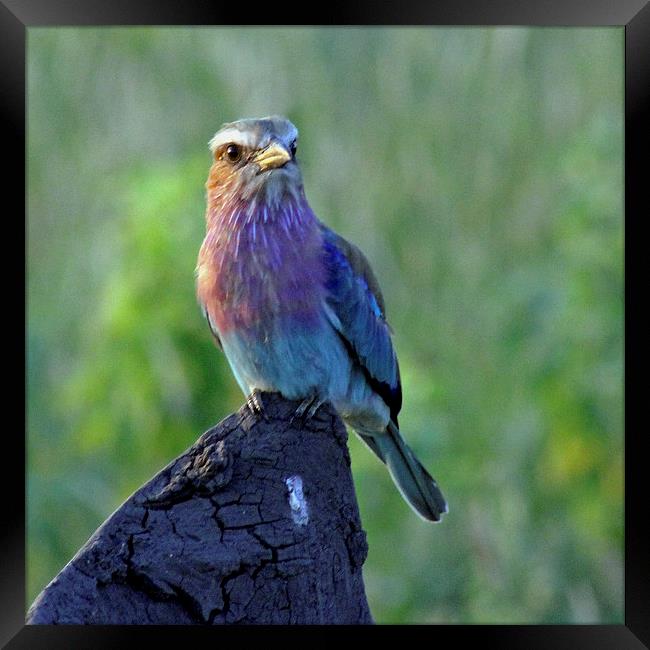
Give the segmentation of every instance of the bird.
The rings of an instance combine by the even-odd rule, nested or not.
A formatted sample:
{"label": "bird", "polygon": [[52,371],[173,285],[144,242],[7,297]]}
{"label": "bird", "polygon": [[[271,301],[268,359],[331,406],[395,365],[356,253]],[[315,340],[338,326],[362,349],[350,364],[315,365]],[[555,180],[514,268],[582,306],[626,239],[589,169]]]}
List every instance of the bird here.
{"label": "bird", "polygon": [[295,415],[312,418],[326,400],[386,466],[402,497],[421,518],[437,523],[449,509],[440,488],[405,441],[399,429],[398,414],[403,403],[399,368],[382,294],[373,270],[361,250],[321,222],[308,203],[297,157],[298,129],[285,117],[274,115],[224,123],[208,143],[212,159],[206,184],[206,233],[198,255],[195,275],[197,299],[218,347],[222,350],[253,414],[264,417],[263,392],[277,392],[287,399],[300,402]]}

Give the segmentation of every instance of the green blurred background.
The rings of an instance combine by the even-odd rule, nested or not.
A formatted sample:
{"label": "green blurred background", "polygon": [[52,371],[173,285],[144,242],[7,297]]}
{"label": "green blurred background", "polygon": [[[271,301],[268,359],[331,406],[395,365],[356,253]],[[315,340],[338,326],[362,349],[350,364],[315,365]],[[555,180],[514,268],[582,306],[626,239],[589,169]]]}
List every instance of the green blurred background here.
{"label": "green blurred background", "polygon": [[444,489],[451,511],[440,526],[424,523],[404,504],[383,466],[351,435],[353,472],[370,549],[363,576],[376,622],[553,623],[623,622],[623,378],[623,28],[529,28],[279,29],[253,28],[29,28],[28,33],[28,537],[28,605],[119,503],[205,431],[244,402],[223,356],[217,351],[195,300],[193,271],[204,231],[204,184],[210,162],[207,142],[223,121],[277,113],[287,115],[301,131],[299,154],[310,204],[323,220],[366,251],[383,286],[405,388],[401,430]]}

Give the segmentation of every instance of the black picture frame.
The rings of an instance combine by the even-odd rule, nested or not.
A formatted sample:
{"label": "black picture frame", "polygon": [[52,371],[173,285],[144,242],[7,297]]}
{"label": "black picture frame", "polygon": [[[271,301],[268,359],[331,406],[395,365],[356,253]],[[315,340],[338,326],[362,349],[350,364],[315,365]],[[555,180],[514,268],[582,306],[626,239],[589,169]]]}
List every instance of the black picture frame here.
{"label": "black picture frame", "polygon": [[[646,0],[520,0],[462,1],[440,0],[428,3],[411,1],[382,5],[366,3],[338,7],[328,4],[320,16],[307,16],[294,6],[289,17],[269,6],[255,10],[255,23],[293,24],[470,25],[622,26],[625,31],[625,540],[625,622],[621,625],[544,625],[518,626],[488,625],[441,625],[430,631],[423,626],[392,628],[387,633],[431,635],[427,642],[444,648],[449,643],[501,648],[590,648],[642,648],[650,646],[650,541],[643,525],[645,510],[643,431],[634,425],[644,383],[630,380],[641,363],[641,333],[648,331],[641,311],[640,240],[637,232],[642,218],[642,158],[649,149],[648,127],[645,118],[650,97],[650,8]],[[238,11],[238,6],[219,7],[204,0],[185,2],[139,0],[104,2],[97,0],[0,0],[0,80],[4,131],[5,179],[4,195],[15,199],[16,211],[25,205],[25,97],[26,31],[28,27],[75,25],[221,25],[250,23],[253,12]],[[160,640],[170,643],[198,638],[216,643],[212,632],[201,628],[104,627],[53,627],[25,626],[25,438],[5,420],[2,516],[2,577],[0,583],[0,642],[11,648],[111,648]],[[5,303],[5,344],[9,342],[12,326],[25,329],[26,292],[21,305],[17,290],[15,304]],[[20,249],[11,234],[4,239],[5,277],[13,279],[21,259],[12,260],[11,253]],[[220,628],[219,635],[236,634],[236,642],[258,633],[288,632],[277,628]],[[9,208],[5,213],[5,228],[20,230],[20,218]],[[290,634],[312,633],[312,628],[291,629]],[[21,382],[11,380],[6,383],[20,391]],[[379,626],[356,633],[373,635]],[[26,272],[26,244],[21,261]],[[5,350],[11,351],[19,346],[5,345]],[[23,354],[23,388],[26,358]],[[23,419],[26,400],[23,389]],[[11,404],[21,404],[18,396]]]}

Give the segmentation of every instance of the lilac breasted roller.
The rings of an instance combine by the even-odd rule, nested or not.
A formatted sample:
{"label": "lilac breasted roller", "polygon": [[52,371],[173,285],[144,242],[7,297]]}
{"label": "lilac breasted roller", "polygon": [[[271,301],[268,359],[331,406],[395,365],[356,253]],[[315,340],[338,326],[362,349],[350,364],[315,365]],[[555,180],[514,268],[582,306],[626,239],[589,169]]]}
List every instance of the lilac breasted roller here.
{"label": "lilac breasted roller", "polygon": [[296,156],[298,130],[289,120],[277,116],[258,119],[246,119],[224,124],[209,143],[213,159],[207,182],[206,235],[199,254],[196,272],[198,298],[216,341],[224,353],[252,411],[263,414],[260,392],[278,392],[288,399],[301,400],[298,414],[309,417],[328,399],[343,419],[387,466],[404,499],[426,520],[438,521],[448,508],[439,488],[401,436],[397,423],[402,401],[399,369],[381,292],[371,267],[360,250],[323,224],[308,205]]}

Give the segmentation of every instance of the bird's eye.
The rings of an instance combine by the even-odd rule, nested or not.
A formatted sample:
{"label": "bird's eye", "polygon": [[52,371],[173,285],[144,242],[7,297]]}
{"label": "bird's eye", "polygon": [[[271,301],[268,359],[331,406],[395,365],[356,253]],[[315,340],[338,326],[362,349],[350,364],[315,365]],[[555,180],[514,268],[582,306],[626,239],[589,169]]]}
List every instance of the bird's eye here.
{"label": "bird's eye", "polygon": [[228,160],[233,163],[237,162],[241,159],[242,153],[242,149],[238,144],[231,143],[226,147],[225,151],[225,155]]}
{"label": "bird's eye", "polygon": [[297,141],[295,140],[291,143],[290,148],[290,152],[292,157],[296,157],[295,156],[297,149]]}

